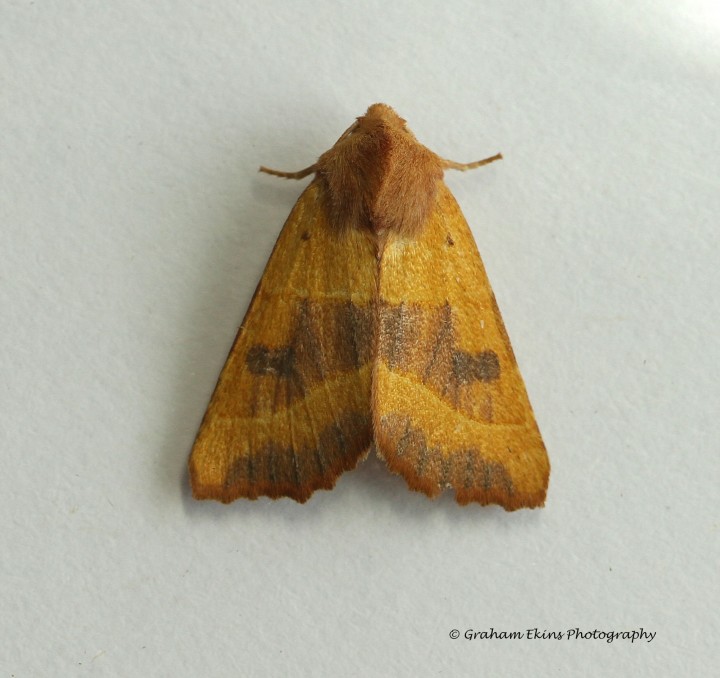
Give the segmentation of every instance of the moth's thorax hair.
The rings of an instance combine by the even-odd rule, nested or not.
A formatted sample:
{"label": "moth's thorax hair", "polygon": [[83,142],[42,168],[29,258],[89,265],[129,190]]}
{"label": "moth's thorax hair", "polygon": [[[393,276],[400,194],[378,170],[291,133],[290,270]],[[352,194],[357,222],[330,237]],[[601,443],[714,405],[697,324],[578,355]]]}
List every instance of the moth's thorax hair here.
{"label": "moth's thorax hair", "polygon": [[421,231],[435,202],[438,184],[443,174],[442,160],[434,153],[418,142],[403,120],[386,104],[375,104],[344,133],[333,147],[319,158],[317,168],[318,179],[326,184],[325,198],[329,215],[337,227],[366,229],[376,234],[393,234],[408,237],[416,237]]}

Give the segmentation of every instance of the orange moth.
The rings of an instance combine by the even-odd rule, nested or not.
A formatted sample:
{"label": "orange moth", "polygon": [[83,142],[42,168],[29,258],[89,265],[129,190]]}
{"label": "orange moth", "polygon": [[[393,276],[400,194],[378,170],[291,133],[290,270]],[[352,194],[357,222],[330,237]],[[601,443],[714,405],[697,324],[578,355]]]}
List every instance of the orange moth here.
{"label": "orange moth", "polygon": [[500,155],[464,165],[441,158],[420,143],[390,106],[375,103],[313,165],[296,173],[260,170],[281,177],[298,179],[315,175],[292,210],[279,237],[215,388],[190,455],[189,466],[193,497],[230,502],[238,498],[287,497],[304,503],[316,489],[331,489],[340,474],[355,467],[373,446],[392,471],[404,477],[410,488],[432,497],[452,488],[459,503],[499,504],[508,510],[544,505],[549,476],[549,461],[494,297],[468,224],[443,179],[444,169],[468,170],[499,159]]}

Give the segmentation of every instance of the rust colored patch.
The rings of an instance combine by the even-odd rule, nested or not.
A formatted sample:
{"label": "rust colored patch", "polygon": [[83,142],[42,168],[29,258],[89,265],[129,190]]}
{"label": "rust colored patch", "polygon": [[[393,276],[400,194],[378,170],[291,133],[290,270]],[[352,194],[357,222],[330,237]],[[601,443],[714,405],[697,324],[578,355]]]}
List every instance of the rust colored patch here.
{"label": "rust colored patch", "polygon": [[424,334],[428,333],[427,325],[431,325],[429,335],[432,342],[425,369],[422,375],[423,381],[434,385],[437,391],[444,395],[449,385],[456,391],[456,384],[448,384],[448,376],[454,376],[448,364],[451,358],[455,341],[454,336],[452,318],[452,310],[449,304],[445,303],[440,309],[426,309],[424,313],[420,312],[422,326],[420,329]]}
{"label": "rust colored patch", "polygon": [[359,307],[350,302],[334,303],[315,303],[311,301],[303,301],[296,321],[291,345],[297,358],[297,371],[301,373],[306,383],[310,385],[324,380],[330,375],[356,370],[370,361],[374,337],[372,310],[371,306]]}
{"label": "rust colored patch", "polygon": [[334,353],[335,363],[330,367],[334,370],[341,371],[349,369],[357,369],[371,361],[374,345],[375,325],[374,310],[372,306],[359,307],[349,302],[333,306],[333,316],[329,322],[331,327],[343,341],[338,344]]}
{"label": "rust colored patch", "polygon": [[379,319],[379,336],[378,357],[384,359],[392,369],[406,364],[408,351],[416,342],[417,334],[420,330],[421,308],[403,303],[396,306],[384,304],[380,306]]}
{"label": "rust colored patch", "polygon": [[452,307],[447,302],[439,307],[425,307],[415,304],[402,303],[398,305],[384,304],[380,305],[378,355],[391,370],[415,374],[430,389],[457,407],[462,388],[476,381],[488,383],[498,380],[501,372],[500,361],[495,351],[488,349],[475,353],[470,353],[456,347],[457,337],[453,317]]}
{"label": "rust colored patch", "polygon": [[280,348],[272,348],[262,345],[254,345],[248,350],[245,362],[250,372],[260,377],[270,377],[278,380],[273,400],[273,411],[289,406],[298,398],[303,398],[308,389],[331,376],[358,369],[370,361],[374,342],[374,320],[371,307],[358,307],[350,302],[334,303],[315,303],[309,300],[305,300],[298,306],[289,344]]}

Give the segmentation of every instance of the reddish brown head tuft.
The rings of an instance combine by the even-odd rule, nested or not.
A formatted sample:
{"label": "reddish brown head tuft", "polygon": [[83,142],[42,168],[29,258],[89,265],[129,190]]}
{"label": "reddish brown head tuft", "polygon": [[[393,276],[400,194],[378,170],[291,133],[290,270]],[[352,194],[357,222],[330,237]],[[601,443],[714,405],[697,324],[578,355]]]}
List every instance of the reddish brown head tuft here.
{"label": "reddish brown head tuft", "polygon": [[434,204],[438,185],[443,173],[443,160],[420,143],[393,109],[385,104],[374,104],[345,132],[331,149],[321,156],[317,164],[318,175],[327,187],[328,210],[331,218],[340,228],[364,228],[379,234],[390,231],[410,237],[416,236],[422,229]]}

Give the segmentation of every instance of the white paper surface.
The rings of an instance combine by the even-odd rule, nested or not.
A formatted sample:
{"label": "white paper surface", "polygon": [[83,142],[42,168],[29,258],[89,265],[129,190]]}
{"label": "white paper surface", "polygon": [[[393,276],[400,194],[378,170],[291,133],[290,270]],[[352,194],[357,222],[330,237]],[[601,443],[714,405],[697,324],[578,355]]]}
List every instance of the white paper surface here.
{"label": "white paper surface", "polygon": [[[0,314],[0,445],[5,466],[0,478],[0,673],[4,676],[648,676],[709,675],[718,658],[718,297],[720,11],[712,0],[553,2],[230,2],[116,0],[112,2],[6,2],[0,7],[1,141]],[[465,162],[503,151],[504,162],[447,179],[473,228],[508,328],[551,459],[552,475],[546,509],[512,513],[413,494],[374,457],[302,506],[288,501],[194,503],[187,488],[186,457],[222,364],[284,219],[304,185],[257,174],[259,164],[291,170],[310,165],[368,105],[378,100],[395,106],[422,142],[443,156]],[[464,639],[466,631],[522,631],[655,631],[654,640]]]}

